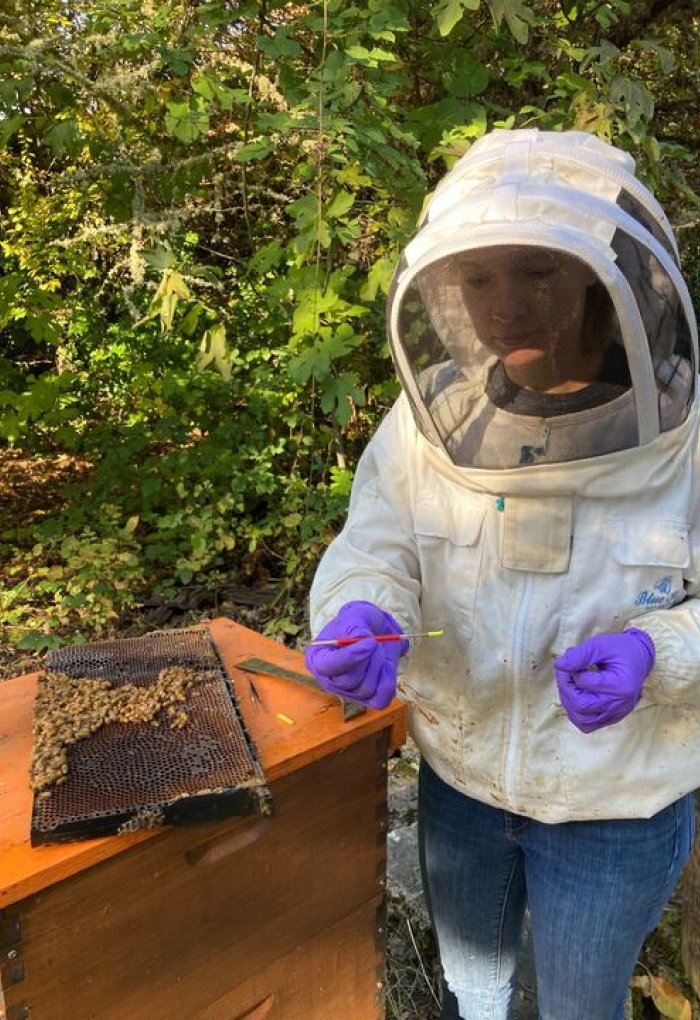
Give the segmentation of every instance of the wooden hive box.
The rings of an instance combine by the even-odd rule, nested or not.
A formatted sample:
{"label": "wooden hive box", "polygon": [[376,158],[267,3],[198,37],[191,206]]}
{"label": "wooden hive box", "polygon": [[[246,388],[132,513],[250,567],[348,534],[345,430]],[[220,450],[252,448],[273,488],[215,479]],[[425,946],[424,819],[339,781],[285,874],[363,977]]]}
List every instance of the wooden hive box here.
{"label": "wooden hive box", "polygon": [[36,674],[0,683],[0,1020],[310,1020],[339,1016],[359,1020],[383,1017],[385,870],[388,753],[405,739],[405,713],[399,704],[345,721],[338,700],[262,672],[253,678],[263,704],[249,696],[250,674],[236,669],[235,662],[257,656],[286,669],[303,671],[302,656],[227,620],[216,620],[209,628],[236,686],[247,725],[260,754],[275,804],[273,817],[254,816],[67,844],[32,848],[29,843],[32,797],[28,781]]}

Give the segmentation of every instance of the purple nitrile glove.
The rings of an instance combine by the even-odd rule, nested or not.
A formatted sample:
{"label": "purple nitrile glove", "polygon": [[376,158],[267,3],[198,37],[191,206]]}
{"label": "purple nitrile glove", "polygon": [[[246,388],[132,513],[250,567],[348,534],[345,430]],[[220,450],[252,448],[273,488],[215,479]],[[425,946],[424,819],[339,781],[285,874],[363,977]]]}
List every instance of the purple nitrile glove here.
{"label": "purple nitrile glove", "polygon": [[655,651],[652,639],[642,630],[634,628],[622,632],[601,634],[570,648],[553,662],[561,702],[571,722],[582,732],[587,733],[618,722],[631,712],[640,698],[644,681],[654,665]]}
{"label": "purple nitrile glove", "polygon": [[343,606],[335,617],[316,636],[315,640],[333,640],[351,637],[367,638],[345,646],[309,646],[305,655],[306,667],[329,693],[356,701],[370,708],[385,708],[395,696],[399,658],[408,651],[409,643],[407,639],[393,642],[376,642],[372,636],[382,634],[401,634],[402,630],[393,617],[370,602],[354,601]]}

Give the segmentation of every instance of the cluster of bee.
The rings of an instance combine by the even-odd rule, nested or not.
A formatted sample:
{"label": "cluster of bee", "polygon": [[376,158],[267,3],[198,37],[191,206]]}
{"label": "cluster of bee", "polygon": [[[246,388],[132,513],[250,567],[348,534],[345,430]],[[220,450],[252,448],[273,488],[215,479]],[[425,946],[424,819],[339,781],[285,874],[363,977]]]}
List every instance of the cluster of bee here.
{"label": "cluster of bee", "polygon": [[123,834],[156,828],[165,824],[165,815],[161,808],[145,808],[140,810],[133,816],[119,826],[118,834]]}
{"label": "cluster of bee", "polygon": [[44,797],[50,796],[49,788],[66,781],[68,774],[68,747],[79,740],[89,737],[103,726],[115,723],[148,723],[159,726],[158,714],[164,711],[172,729],[179,729],[188,724],[189,716],[184,704],[189,686],[206,678],[202,673],[185,667],[173,666],[161,670],[156,680],[148,686],[138,686],[129,682],[114,687],[107,679],[92,677],[74,677],[64,673],[46,672],[40,680],[36,701],[34,725],[34,750],[30,773],[32,789]]}

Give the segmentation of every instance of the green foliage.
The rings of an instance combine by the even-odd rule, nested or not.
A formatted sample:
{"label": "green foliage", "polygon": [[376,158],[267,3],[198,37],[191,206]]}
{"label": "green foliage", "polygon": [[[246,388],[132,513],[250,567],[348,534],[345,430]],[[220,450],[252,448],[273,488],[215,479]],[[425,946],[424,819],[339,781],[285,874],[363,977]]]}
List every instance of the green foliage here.
{"label": "green foliage", "polygon": [[694,131],[686,109],[698,86],[684,14],[667,5],[663,24],[650,21],[651,4],[506,0],[442,0],[431,7],[411,0],[327,0],[299,8],[264,3],[108,0],[14,4],[0,22],[0,443],[35,452],[68,452],[93,464],[85,481],[53,510],[0,530],[0,623],[33,648],[48,640],[46,632],[100,634],[141,597],[195,582],[214,585],[232,571],[252,581],[271,573],[281,580],[278,627],[292,635],[288,606],[342,519],[358,452],[397,391],[384,337],[383,304],[399,250],[412,232],[427,187],[491,126],[587,129],[634,151],[649,182],[682,223],[692,279],[698,276]]}

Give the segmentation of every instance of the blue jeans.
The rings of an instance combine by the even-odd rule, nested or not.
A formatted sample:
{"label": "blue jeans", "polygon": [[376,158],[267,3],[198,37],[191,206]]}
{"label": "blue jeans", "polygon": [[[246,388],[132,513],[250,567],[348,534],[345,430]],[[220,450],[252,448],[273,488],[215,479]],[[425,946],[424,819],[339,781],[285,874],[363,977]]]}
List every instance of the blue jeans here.
{"label": "blue jeans", "polygon": [[515,969],[526,907],[530,912],[540,1020],[622,1020],[628,983],[646,935],[656,926],[690,852],[694,831],[694,801],[689,794],[649,819],[585,821],[549,825],[477,802],[442,782],[425,762],[421,763],[419,782],[419,846],[425,895],[439,949],[446,987],[442,1018],[459,1016],[463,1020],[505,1020],[509,1015]]}

